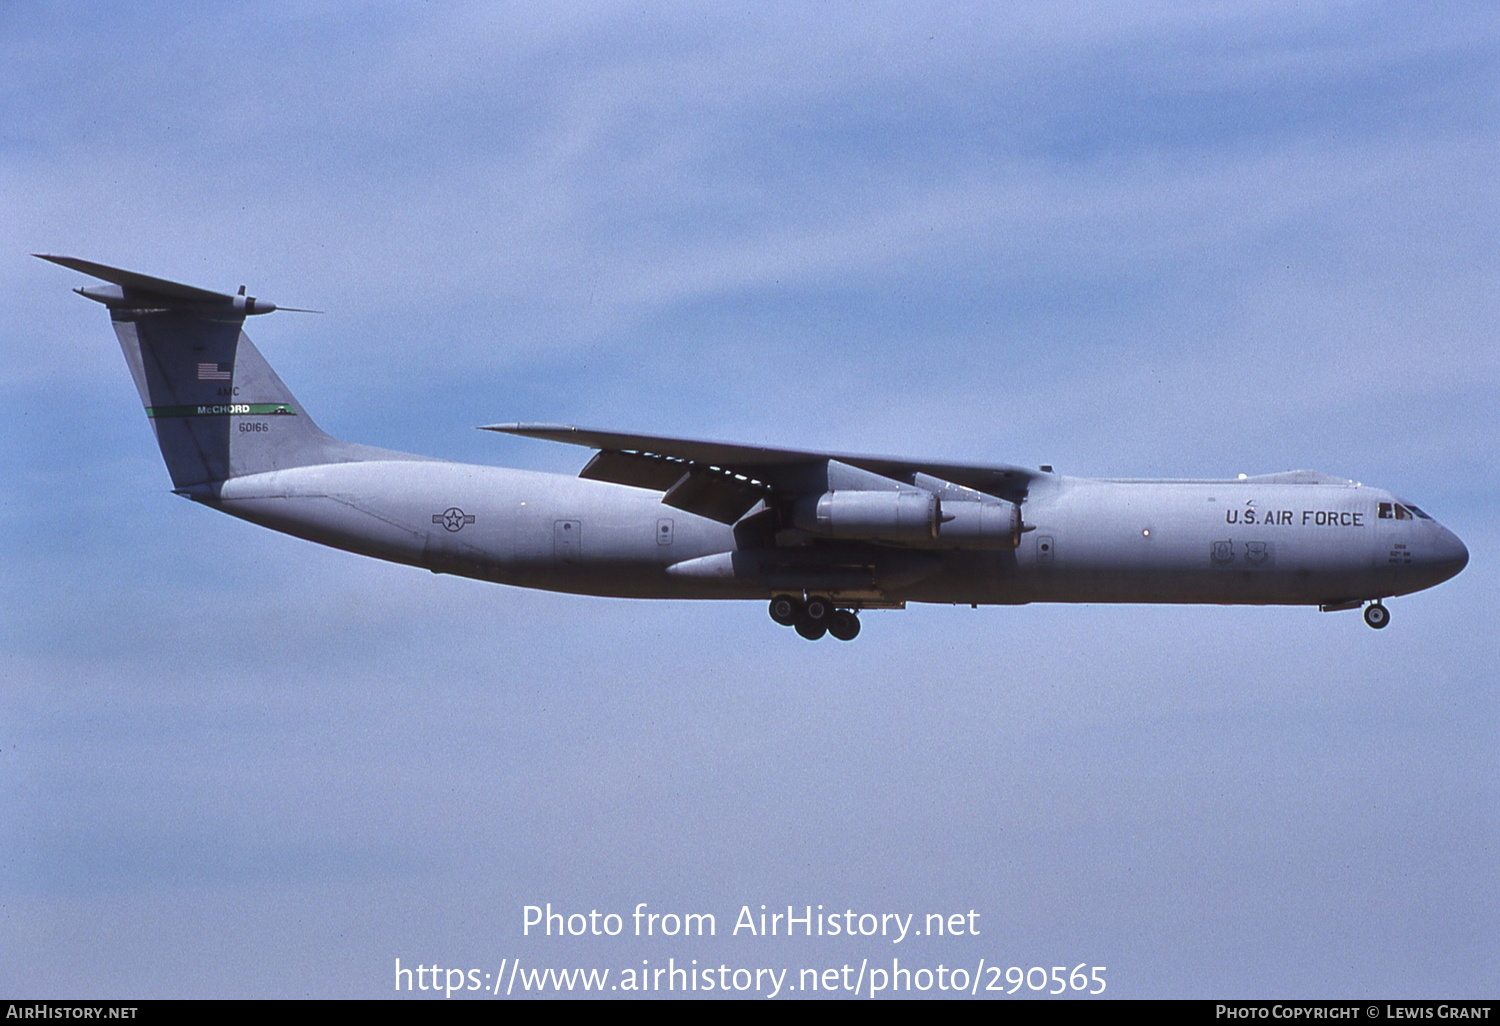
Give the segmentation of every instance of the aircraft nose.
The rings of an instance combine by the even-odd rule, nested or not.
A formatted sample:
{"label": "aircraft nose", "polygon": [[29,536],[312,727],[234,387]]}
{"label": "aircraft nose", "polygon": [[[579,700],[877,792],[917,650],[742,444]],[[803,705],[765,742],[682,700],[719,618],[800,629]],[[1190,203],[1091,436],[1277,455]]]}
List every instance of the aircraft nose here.
{"label": "aircraft nose", "polygon": [[1458,537],[1446,528],[1441,528],[1441,534],[1434,542],[1431,555],[1431,567],[1439,576],[1438,581],[1445,581],[1455,576],[1464,569],[1469,560],[1469,553],[1466,547]]}

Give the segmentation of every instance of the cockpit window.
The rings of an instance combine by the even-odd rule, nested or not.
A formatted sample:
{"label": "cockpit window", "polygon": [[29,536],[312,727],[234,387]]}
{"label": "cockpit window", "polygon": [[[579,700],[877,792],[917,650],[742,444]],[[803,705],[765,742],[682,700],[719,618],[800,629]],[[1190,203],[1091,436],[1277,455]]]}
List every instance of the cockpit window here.
{"label": "cockpit window", "polygon": [[1428,520],[1432,519],[1429,515],[1414,506],[1408,504],[1381,502],[1378,506],[1378,518],[1383,519],[1410,520],[1415,517]]}

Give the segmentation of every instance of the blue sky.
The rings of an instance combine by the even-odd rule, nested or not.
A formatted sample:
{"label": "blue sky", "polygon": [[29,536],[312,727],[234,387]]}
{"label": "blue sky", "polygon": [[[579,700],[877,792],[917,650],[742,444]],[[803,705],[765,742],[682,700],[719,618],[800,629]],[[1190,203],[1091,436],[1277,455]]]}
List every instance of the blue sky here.
{"label": "blue sky", "polygon": [[[0,985],[24,996],[383,996],[401,963],[630,966],[645,958],[817,967],[894,953],[873,941],[544,941],[520,936],[522,906],[713,911],[725,927],[744,903],[923,913],[979,909],[985,933],[893,951],[914,964],[1105,964],[1116,996],[1492,996],[1500,893],[1495,629],[1497,326],[1497,16],[1469,5],[1308,4],[772,5],[725,13],[688,5],[199,5],[51,4],[0,7],[0,240],[5,609],[0,638]],[[770,624],[759,604],[630,603],[515,591],[374,563],[253,528],[174,498],[104,315],[67,291],[83,281],[29,254],[64,253],[328,313],[257,319],[254,339],[324,428],[341,437],[449,458],[576,473],[582,452],[472,430],[499,420],[541,420],[768,444],[1036,464],[1091,476],[1218,476],[1312,467],[1397,490],[1457,531],[1474,556],[1463,576],[1392,605],[1390,630],[1308,610],[1077,606],[871,613],[857,645],[806,644]]]}

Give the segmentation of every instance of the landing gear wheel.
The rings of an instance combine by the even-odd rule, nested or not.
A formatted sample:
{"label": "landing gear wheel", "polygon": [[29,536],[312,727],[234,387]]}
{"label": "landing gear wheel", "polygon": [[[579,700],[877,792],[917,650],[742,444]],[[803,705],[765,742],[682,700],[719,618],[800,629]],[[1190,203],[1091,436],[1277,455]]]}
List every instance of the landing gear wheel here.
{"label": "landing gear wheel", "polygon": [[1380,602],[1376,601],[1365,607],[1363,615],[1368,626],[1375,629],[1381,629],[1387,626],[1390,621],[1390,615],[1388,611]]}
{"label": "landing gear wheel", "polygon": [[828,633],[840,641],[852,641],[859,634],[861,625],[857,615],[851,610],[836,610],[828,622]]}
{"label": "landing gear wheel", "polygon": [[819,640],[827,633],[828,629],[826,622],[812,622],[802,618],[795,625],[795,630],[802,637],[811,641]]}
{"label": "landing gear wheel", "polygon": [[834,608],[830,600],[821,596],[808,597],[803,606],[803,615],[807,622],[817,624],[822,624],[826,626],[829,619],[834,614]]}
{"label": "landing gear wheel", "polygon": [[802,602],[791,596],[783,595],[772,598],[769,608],[769,614],[774,621],[783,626],[793,626],[797,621],[802,608]]}

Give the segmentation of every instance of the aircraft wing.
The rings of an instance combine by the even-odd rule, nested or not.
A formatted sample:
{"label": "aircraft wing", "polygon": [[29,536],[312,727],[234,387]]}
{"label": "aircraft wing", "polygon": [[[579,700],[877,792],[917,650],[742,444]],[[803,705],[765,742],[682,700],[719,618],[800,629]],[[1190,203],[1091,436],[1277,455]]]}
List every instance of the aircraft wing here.
{"label": "aircraft wing", "polygon": [[581,477],[664,491],[665,504],[732,524],[758,501],[774,496],[795,497],[820,489],[816,472],[832,461],[913,486],[920,474],[1014,502],[1021,502],[1038,471],[1007,465],[960,464],[855,454],[793,450],[719,442],[594,430],[570,425],[518,424],[487,425],[482,429],[567,443],[600,450],[581,473]]}

